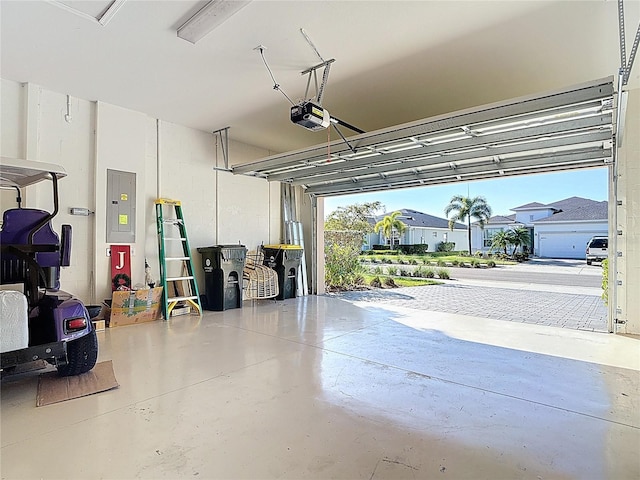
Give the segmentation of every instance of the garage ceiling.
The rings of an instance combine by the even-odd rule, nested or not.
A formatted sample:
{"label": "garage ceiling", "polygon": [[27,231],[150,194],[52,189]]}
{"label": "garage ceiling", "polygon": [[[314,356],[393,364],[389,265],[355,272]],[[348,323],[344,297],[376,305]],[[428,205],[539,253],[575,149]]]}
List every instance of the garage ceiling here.
{"label": "garage ceiling", "polygon": [[[295,102],[303,98],[307,80],[299,73],[318,63],[318,57],[299,31],[304,28],[324,58],[335,58],[322,103],[331,114],[368,132],[525,95],[557,89],[614,74],[620,65],[616,0],[584,1],[330,1],[253,1],[194,45],[177,37],[176,30],[207,2],[201,1],[125,1],[109,11],[110,1],[0,1],[0,71],[3,79],[36,84],[72,97],[102,101],[149,114],[154,118],[210,132],[230,125],[230,138],[278,153],[327,142],[327,131],[309,132],[289,122],[289,102],[272,88],[273,84],[255,47],[266,45],[265,55],[278,83]],[[640,1],[625,1],[628,31],[633,32],[640,16]],[[634,69],[628,87],[640,87],[640,69]]]}

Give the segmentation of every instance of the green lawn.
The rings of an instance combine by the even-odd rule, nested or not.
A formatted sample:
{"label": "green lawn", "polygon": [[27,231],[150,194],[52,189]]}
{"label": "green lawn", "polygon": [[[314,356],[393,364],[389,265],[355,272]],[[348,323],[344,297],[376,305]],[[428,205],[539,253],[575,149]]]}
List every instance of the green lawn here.
{"label": "green lawn", "polygon": [[458,264],[463,262],[468,264],[473,260],[482,264],[486,264],[491,260],[497,265],[515,265],[517,262],[493,258],[486,258],[471,256],[465,256],[454,254],[447,254],[443,252],[445,254],[403,255],[384,254],[366,255],[360,255],[361,262],[381,264],[400,264],[401,260],[404,264],[425,265],[437,266],[438,262],[448,263],[453,265]]}

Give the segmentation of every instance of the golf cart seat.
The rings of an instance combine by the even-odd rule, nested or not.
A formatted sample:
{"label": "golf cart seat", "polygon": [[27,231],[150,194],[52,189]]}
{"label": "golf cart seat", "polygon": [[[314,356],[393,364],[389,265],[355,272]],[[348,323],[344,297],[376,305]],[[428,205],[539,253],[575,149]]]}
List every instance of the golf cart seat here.
{"label": "golf cart seat", "polygon": [[[28,266],[29,262],[26,256],[30,257],[42,269],[44,278],[40,277],[40,286],[55,289],[59,288],[60,266],[69,266],[69,255],[71,238],[69,225],[63,225],[63,241],[61,247],[59,235],[51,228],[50,213],[43,210],[27,208],[15,208],[4,211],[2,229],[0,233],[0,243],[3,247],[0,275],[1,284],[26,282],[29,278]],[[31,243],[28,236],[35,230]]]}

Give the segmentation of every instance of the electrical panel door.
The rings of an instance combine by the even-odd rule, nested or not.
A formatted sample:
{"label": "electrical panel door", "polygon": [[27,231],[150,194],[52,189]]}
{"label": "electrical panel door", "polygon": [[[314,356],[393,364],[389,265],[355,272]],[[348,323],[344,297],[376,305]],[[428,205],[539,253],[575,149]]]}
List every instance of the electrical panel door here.
{"label": "electrical panel door", "polygon": [[136,174],[134,173],[112,170],[107,169],[107,226],[106,243],[135,243],[136,198]]}

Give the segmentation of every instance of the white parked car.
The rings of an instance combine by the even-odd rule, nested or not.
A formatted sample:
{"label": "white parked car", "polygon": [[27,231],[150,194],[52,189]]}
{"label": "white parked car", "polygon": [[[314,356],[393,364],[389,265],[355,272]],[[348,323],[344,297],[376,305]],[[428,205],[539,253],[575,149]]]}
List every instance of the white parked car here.
{"label": "white parked car", "polygon": [[586,249],[586,261],[587,265],[591,265],[593,261],[602,261],[608,257],[608,237],[604,236],[594,236],[588,241]]}

